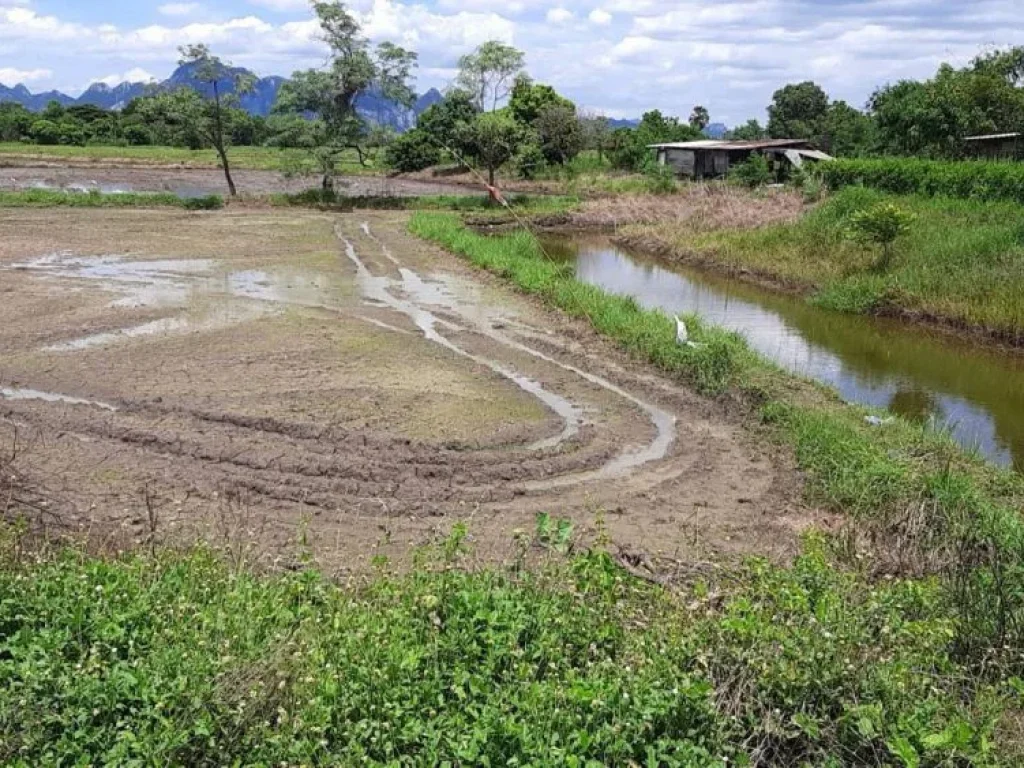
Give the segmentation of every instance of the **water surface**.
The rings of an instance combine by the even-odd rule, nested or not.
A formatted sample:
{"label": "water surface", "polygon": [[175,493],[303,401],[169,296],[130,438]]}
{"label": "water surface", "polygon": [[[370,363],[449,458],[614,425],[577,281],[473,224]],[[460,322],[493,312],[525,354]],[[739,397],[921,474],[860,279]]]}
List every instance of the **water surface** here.
{"label": "water surface", "polygon": [[962,446],[978,450],[995,462],[1024,470],[1024,354],[1003,353],[971,342],[889,320],[845,315],[818,309],[801,298],[782,295],[741,282],[682,267],[666,265],[617,248],[606,239],[587,236],[545,238],[545,247],[551,254],[575,261],[578,279],[613,292],[633,296],[646,308],[660,308],[672,314],[692,311],[715,324],[741,333],[755,350],[791,371],[832,385],[848,401],[887,409],[910,420],[946,427]]}

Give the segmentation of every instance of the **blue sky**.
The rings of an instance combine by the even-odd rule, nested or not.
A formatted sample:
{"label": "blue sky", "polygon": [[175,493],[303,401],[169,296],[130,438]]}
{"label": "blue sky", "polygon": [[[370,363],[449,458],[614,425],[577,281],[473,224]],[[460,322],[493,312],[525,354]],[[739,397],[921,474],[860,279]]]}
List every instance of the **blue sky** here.
{"label": "blue sky", "polygon": [[[419,89],[449,84],[458,57],[487,39],[501,39],[525,50],[531,75],[552,84],[587,109],[617,117],[637,116],[650,107],[686,117],[695,103],[707,105],[713,118],[733,125],[753,116],[762,119],[773,90],[784,84],[813,78],[834,96],[861,107],[876,85],[902,78],[929,76],[943,60],[963,64],[982,49],[1024,42],[1024,0],[555,0],[354,0],[349,3],[371,38],[397,42],[420,52]],[[35,91],[56,88],[74,94],[96,80],[164,78],[175,65],[177,45],[205,41],[223,58],[265,74],[283,74],[322,63],[323,53],[305,0],[0,0],[0,83],[23,82]]]}

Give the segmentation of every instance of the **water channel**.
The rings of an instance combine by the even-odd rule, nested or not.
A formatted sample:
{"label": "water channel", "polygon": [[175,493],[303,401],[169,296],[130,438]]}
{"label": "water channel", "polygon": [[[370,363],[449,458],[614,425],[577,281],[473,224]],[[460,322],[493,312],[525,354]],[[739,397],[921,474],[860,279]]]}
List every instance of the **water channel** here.
{"label": "water channel", "polygon": [[848,401],[887,409],[905,418],[946,428],[963,447],[976,449],[996,463],[1024,471],[1024,354],[1007,353],[968,341],[889,320],[845,315],[818,309],[799,297],[787,296],[741,282],[679,266],[670,266],[620,249],[605,238],[585,235],[547,237],[544,244],[549,253],[575,262],[578,279],[616,293],[633,296],[645,307],[662,309],[672,314],[694,312],[712,323],[741,333],[752,347],[787,370],[831,385]]}

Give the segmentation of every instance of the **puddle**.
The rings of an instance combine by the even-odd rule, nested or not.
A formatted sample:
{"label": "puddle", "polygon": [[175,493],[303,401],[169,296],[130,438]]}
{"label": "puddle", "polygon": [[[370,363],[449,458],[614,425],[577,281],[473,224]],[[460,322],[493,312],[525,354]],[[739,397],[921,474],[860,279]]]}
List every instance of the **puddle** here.
{"label": "puddle", "polygon": [[55,393],[46,392],[30,389],[0,387],[0,397],[11,400],[37,400],[52,403],[62,403],[70,405],[91,406],[113,412],[118,410],[116,407],[102,402],[68,396]]}
{"label": "puddle", "polygon": [[13,189],[61,191],[86,194],[91,193],[105,195],[130,194],[134,193],[145,194],[170,193],[182,199],[192,199],[222,194],[222,189],[186,184],[164,184],[158,188],[140,188],[130,183],[113,183],[91,180],[62,183],[44,179],[27,179],[23,180],[13,179]]}
{"label": "puddle", "polygon": [[1010,355],[947,336],[934,334],[893,321],[825,312],[799,299],[690,269],[668,266],[618,249],[606,239],[586,236],[544,238],[547,252],[575,262],[578,279],[616,293],[634,296],[644,307],[662,309],[671,314],[693,311],[709,322],[739,332],[759,352],[789,371],[830,384],[848,401],[887,409],[908,419],[945,428],[964,448],[977,449],[994,462],[1024,470],[1024,355]]}

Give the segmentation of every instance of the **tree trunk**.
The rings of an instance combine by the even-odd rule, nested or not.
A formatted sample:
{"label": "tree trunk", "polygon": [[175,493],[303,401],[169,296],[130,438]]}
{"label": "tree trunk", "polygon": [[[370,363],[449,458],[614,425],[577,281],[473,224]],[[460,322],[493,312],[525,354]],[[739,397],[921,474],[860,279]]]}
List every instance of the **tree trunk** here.
{"label": "tree trunk", "polygon": [[229,162],[226,150],[223,146],[218,146],[217,150],[221,160],[230,195],[232,198],[237,197],[237,190],[231,174]]}
{"label": "tree trunk", "polygon": [[215,132],[214,143],[221,160],[230,195],[232,198],[237,197],[237,190],[231,174],[226,148],[224,142],[221,103],[218,84],[215,78],[212,83],[214,95],[215,113]]}

